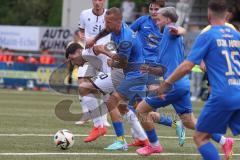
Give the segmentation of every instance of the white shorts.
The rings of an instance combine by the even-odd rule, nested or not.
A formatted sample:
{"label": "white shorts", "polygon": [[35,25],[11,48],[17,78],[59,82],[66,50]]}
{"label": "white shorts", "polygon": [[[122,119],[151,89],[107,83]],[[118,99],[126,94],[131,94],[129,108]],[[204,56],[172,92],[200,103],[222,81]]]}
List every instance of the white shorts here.
{"label": "white shorts", "polygon": [[115,89],[112,81],[111,74],[109,73],[105,74],[107,73],[104,73],[100,72],[95,78],[94,80],[93,78],[93,85],[103,93],[105,94],[109,94],[113,92]]}
{"label": "white shorts", "polygon": [[116,88],[120,83],[124,77],[123,72],[119,70],[115,70],[114,72],[108,73],[107,74],[105,73],[100,72],[95,78],[94,80],[93,78],[93,85],[103,93],[105,94],[109,94],[115,91]]}

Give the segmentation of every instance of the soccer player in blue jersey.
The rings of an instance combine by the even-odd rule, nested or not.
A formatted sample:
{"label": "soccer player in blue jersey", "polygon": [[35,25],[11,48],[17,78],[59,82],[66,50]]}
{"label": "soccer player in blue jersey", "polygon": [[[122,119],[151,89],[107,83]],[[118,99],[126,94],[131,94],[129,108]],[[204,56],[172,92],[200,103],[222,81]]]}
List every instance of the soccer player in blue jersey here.
{"label": "soccer player in blue jersey", "polygon": [[[143,47],[143,52],[145,63],[155,63],[158,56],[159,51],[160,47],[161,49],[160,42],[162,39],[163,34],[162,33],[157,25],[158,16],[157,11],[165,5],[165,1],[161,0],[150,0],[149,3],[149,15],[146,15],[139,18],[129,26],[135,32],[137,32],[137,35],[141,42]],[[172,118],[164,115],[163,114],[160,118],[159,123],[170,127],[176,128],[176,132],[178,137],[179,137],[179,145],[182,147],[185,141],[185,131],[184,127],[181,122],[182,121],[173,121]],[[181,27],[173,27],[175,28],[170,28],[170,30],[171,34],[176,35],[176,36],[185,34],[185,29]],[[155,79],[159,79],[159,77],[157,77],[151,74],[150,73],[148,79],[149,83],[147,84],[159,83],[155,81]]]}
{"label": "soccer player in blue jersey", "polygon": [[138,32],[138,35],[141,42],[143,46],[143,52],[145,61],[150,62],[155,62],[159,48],[159,42],[161,41],[162,35],[156,23],[157,17],[157,12],[160,8],[164,7],[164,1],[156,0],[151,0],[149,3],[149,15],[142,16],[135,21],[130,25],[130,27],[134,32]]}
{"label": "soccer player in blue jersey", "polygon": [[[213,134],[218,133],[225,134],[228,127],[229,127],[235,136],[240,134],[240,107],[239,103],[240,97],[240,48],[240,34],[231,28],[225,25],[225,19],[227,11],[226,1],[222,0],[211,0],[208,4],[208,17],[209,21],[212,26],[208,31],[203,33],[198,36],[187,59],[166,79],[164,83],[160,84],[158,91],[159,96],[163,97],[166,90],[173,84],[177,82],[190,72],[195,64],[199,65],[202,59],[206,66],[210,84],[211,86],[211,91],[210,96],[205,105],[198,119],[195,132],[193,137],[196,145],[204,160],[221,160],[217,150],[209,140]],[[227,160],[229,157],[225,157]]]}
{"label": "soccer player in blue jersey", "polygon": [[[166,106],[172,104],[176,112],[179,116],[183,123],[186,127],[191,129],[195,129],[196,120],[192,112],[192,107],[190,99],[190,84],[189,80],[187,76],[185,76],[178,81],[172,85],[172,89],[166,95],[163,99],[156,97],[149,96],[138,106],[137,111],[139,116],[147,114],[150,117],[155,117],[151,113],[152,109]],[[179,37],[173,36],[169,33],[169,27],[173,27],[174,23],[178,18],[176,14],[175,8],[171,7],[167,7],[159,10],[159,17],[158,24],[160,28],[164,27],[163,38],[162,37],[160,52],[158,62],[167,67],[167,71],[165,75],[164,74],[164,79],[167,79],[170,75],[178,66],[184,59],[183,39],[180,35]],[[154,129],[153,123],[148,121],[146,122],[142,121],[142,126],[146,129],[149,140],[151,143],[151,145],[137,150],[138,153],[142,155],[149,155],[153,153],[158,153],[162,151],[162,148],[157,138],[156,133]],[[217,134],[216,136],[221,138],[221,135]]]}
{"label": "soccer player in blue jersey", "polygon": [[[122,16],[121,11],[117,8],[111,8],[106,12],[105,21],[105,33],[111,33],[111,39],[117,47],[117,54],[108,54],[113,59],[109,63],[110,66],[116,68],[123,68],[123,70],[125,77],[120,83],[116,90],[116,92],[112,93],[107,102],[107,105],[110,113],[109,113],[112,120],[113,126],[117,136],[117,140],[111,145],[104,149],[111,150],[123,150],[127,149],[127,144],[124,137],[124,130],[120,112],[117,106],[121,105],[121,111],[126,110],[127,112],[127,100],[132,100],[136,98],[140,98],[145,96],[144,92],[142,91],[131,89],[133,87],[140,87],[144,88],[147,80],[146,74],[142,74],[139,70],[139,67],[135,69],[136,64],[143,64],[144,60],[142,53],[141,47],[139,47],[141,44],[135,34],[126,24],[122,22]],[[100,35],[96,39],[102,36]],[[104,50],[101,52],[105,52]]]}

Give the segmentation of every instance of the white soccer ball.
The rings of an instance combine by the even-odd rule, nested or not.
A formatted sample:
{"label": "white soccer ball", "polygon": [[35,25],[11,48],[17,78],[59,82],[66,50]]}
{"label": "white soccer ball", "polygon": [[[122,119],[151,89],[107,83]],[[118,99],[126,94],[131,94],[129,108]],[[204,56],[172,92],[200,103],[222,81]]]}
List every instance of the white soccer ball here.
{"label": "white soccer ball", "polygon": [[63,150],[64,150],[68,149],[72,147],[74,143],[74,138],[73,134],[68,130],[64,129],[63,130],[59,130],[54,136],[54,141],[56,145],[56,146]]}

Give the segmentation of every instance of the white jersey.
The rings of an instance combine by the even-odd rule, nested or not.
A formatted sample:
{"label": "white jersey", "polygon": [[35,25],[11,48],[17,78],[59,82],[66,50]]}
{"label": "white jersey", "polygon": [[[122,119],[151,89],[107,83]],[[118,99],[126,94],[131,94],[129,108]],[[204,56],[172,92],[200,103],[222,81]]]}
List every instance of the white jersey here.
{"label": "white jersey", "polygon": [[82,51],[82,58],[90,65],[94,68],[94,70],[102,72],[104,72],[104,70],[102,66],[103,66],[103,63],[101,59],[97,56],[96,56],[92,50],[93,49],[86,49]]}
{"label": "white jersey", "polygon": [[[84,67],[79,67],[78,76],[79,77],[93,77],[94,84],[98,89],[104,93],[109,93],[113,92],[123,78],[124,76],[122,70],[111,70],[111,69],[107,64],[107,56],[101,54],[97,56],[93,53],[92,49],[85,49],[82,53],[82,55],[83,59],[87,61],[86,65],[82,66]],[[103,29],[104,29],[105,25],[104,17],[106,12],[106,10],[105,10],[103,15],[99,16],[94,15],[91,8],[87,10],[84,10],[80,15],[79,28],[85,30],[85,35],[86,39],[94,37]],[[96,45],[104,45],[109,42],[110,42],[110,35],[109,35],[97,41]]]}
{"label": "white jersey", "polygon": [[[104,18],[106,11],[106,9],[105,9],[103,14],[99,16],[97,16],[93,13],[92,9],[89,9],[82,11],[80,15],[79,26],[80,29],[84,29],[85,31],[85,38],[88,39],[96,36],[99,32],[105,28],[105,23]],[[107,73],[111,71],[110,67],[107,64],[107,56],[101,54],[96,57],[99,57],[102,61],[102,69],[104,73]],[[110,42],[110,35],[107,36],[102,38],[95,43],[98,45],[104,45],[109,42]],[[89,53],[90,55],[93,53]]]}

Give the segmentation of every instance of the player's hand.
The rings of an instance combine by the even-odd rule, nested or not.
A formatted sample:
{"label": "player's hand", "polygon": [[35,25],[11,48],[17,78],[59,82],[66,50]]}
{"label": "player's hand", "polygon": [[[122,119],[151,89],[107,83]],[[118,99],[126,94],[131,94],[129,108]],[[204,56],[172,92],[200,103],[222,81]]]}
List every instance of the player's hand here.
{"label": "player's hand", "polygon": [[86,48],[90,48],[93,47],[96,42],[95,38],[89,38],[86,42]]}
{"label": "player's hand", "polygon": [[163,82],[162,82],[157,90],[157,94],[161,99],[165,99],[165,93],[171,90],[172,86],[171,84],[165,81]]}
{"label": "player's hand", "polygon": [[175,36],[179,35],[179,31],[177,27],[175,26],[169,26],[169,32],[173,35],[177,35]]}
{"label": "player's hand", "polygon": [[144,64],[140,66],[140,71],[143,73],[148,73],[149,71],[149,65]]}
{"label": "player's hand", "polygon": [[113,59],[111,60],[120,61],[121,59],[120,55],[116,54],[112,54],[111,58]]}
{"label": "player's hand", "polygon": [[94,52],[98,54],[103,53],[105,49],[104,45],[97,45],[93,46],[93,48]]}

